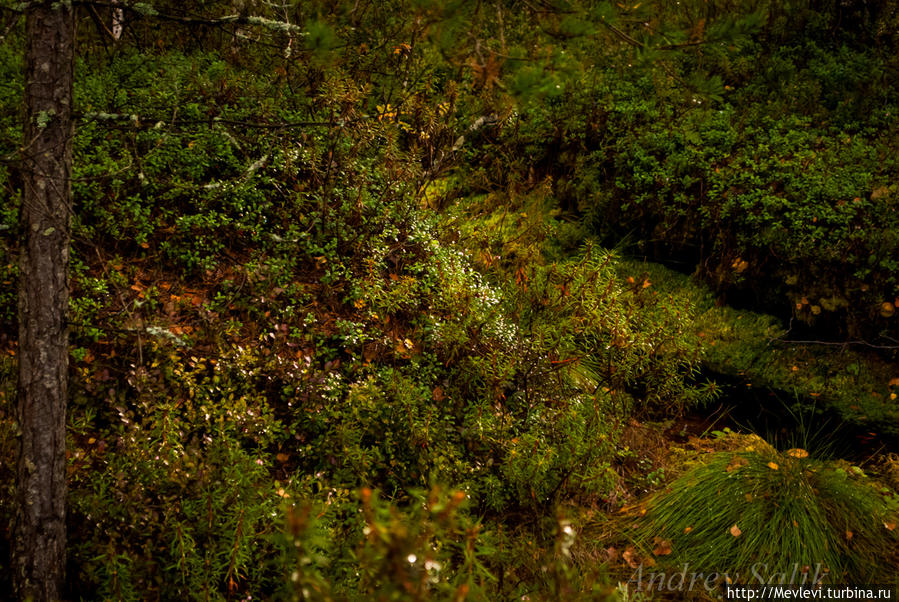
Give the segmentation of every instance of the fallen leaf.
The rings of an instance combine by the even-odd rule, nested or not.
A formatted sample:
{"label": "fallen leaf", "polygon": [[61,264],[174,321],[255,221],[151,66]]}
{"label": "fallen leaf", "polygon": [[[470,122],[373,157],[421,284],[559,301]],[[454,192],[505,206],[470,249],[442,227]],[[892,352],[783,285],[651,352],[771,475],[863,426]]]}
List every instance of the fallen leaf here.
{"label": "fallen leaf", "polygon": [[778,464],[772,461],[767,464],[767,465],[770,469],[774,470],[778,470],[779,468]]}
{"label": "fallen leaf", "polygon": [[730,473],[731,472],[749,464],[748,460],[744,457],[740,456],[735,456],[731,461],[726,468],[726,472]]}
{"label": "fallen leaf", "polygon": [[684,534],[686,534],[690,533],[693,529],[693,527],[691,526],[686,526],[684,530]]}
{"label": "fallen leaf", "polygon": [[896,526],[896,522],[894,521],[885,521],[883,524],[886,529],[890,531],[894,530]]}
{"label": "fallen leaf", "polygon": [[845,533],[847,540],[851,540],[852,539],[854,534],[853,533],[852,531],[847,529]]}
{"label": "fallen leaf", "polygon": [[639,557],[636,552],[633,546],[628,546],[622,554],[622,557],[627,564],[632,568],[636,569],[640,566]]}
{"label": "fallen leaf", "polygon": [[654,555],[659,556],[668,555],[672,553],[671,544],[670,540],[663,539],[657,536],[654,539],[655,547],[653,550]]}
{"label": "fallen leaf", "polygon": [[806,450],[799,448],[794,448],[787,451],[786,454],[791,457],[796,458],[805,458],[809,456],[809,454]]}
{"label": "fallen leaf", "polygon": [[734,524],[729,530],[730,534],[734,537],[739,537],[742,533],[737,524]]}

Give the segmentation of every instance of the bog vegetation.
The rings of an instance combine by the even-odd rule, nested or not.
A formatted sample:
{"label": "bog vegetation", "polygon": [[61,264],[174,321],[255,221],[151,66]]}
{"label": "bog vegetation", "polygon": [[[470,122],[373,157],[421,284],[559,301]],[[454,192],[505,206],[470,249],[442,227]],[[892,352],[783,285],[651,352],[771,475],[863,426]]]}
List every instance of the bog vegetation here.
{"label": "bog vegetation", "polygon": [[[121,38],[112,38],[112,4],[79,2],[71,301],[71,378],[68,423],[68,595],[74,600],[634,600],[688,595],[634,590],[633,572],[684,566],[733,576],[765,562],[773,575],[816,564],[825,583],[899,583],[899,365],[899,37],[899,5],[889,1],[682,0],[677,2],[484,1],[297,2],[158,0],[121,4]],[[0,432],[0,456],[15,457],[16,292],[21,182],[14,159],[21,140],[23,23],[17,6],[0,7]],[[0,525],[12,520],[13,463],[0,463]],[[0,598],[7,590],[8,528],[0,531]],[[688,594],[704,600],[721,591],[702,587]],[[774,411],[773,429],[754,419]]]}

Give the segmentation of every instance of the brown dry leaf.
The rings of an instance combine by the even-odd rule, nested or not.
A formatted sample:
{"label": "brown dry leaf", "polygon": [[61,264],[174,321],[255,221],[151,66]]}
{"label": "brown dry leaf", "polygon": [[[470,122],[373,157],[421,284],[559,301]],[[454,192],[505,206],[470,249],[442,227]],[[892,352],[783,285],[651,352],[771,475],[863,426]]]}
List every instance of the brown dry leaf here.
{"label": "brown dry leaf", "polygon": [[810,455],[806,450],[799,448],[794,448],[787,451],[786,454],[787,455],[794,458],[806,458]]}
{"label": "brown dry leaf", "polygon": [[623,560],[632,568],[636,569],[640,566],[639,557],[635,550],[634,546],[628,546],[622,554]]}
{"label": "brown dry leaf", "polygon": [[613,562],[617,560],[619,556],[618,550],[615,547],[611,546],[605,550],[607,557],[610,562]]}
{"label": "brown dry leaf", "polygon": [[776,463],[772,461],[767,464],[767,465],[770,469],[774,470],[778,470],[779,469],[779,465]]}
{"label": "brown dry leaf", "polygon": [[737,524],[734,524],[729,530],[730,534],[735,538],[739,537],[742,533]]}
{"label": "brown dry leaf", "polygon": [[671,554],[672,550],[670,540],[663,539],[657,536],[654,539],[655,546],[653,550],[653,554],[657,556],[662,556]]}
{"label": "brown dry leaf", "polygon": [[895,377],[889,380],[888,386],[899,386],[899,377]]}
{"label": "brown dry leaf", "polygon": [[726,472],[730,473],[736,470],[749,464],[748,460],[745,457],[739,456],[733,458],[726,468]]}

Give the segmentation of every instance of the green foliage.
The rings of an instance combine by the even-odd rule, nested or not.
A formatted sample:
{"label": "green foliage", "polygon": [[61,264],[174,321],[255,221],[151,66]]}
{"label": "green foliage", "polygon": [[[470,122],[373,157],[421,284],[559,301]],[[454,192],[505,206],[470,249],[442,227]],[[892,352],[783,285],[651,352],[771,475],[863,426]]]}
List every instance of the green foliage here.
{"label": "green foliage", "polygon": [[[886,433],[895,434],[898,416],[895,401],[895,363],[888,358],[860,347],[835,349],[815,342],[791,343],[790,334],[771,316],[719,305],[710,289],[679,273],[655,264],[631,261],[620,264],[624,273],[644,273],[661,295],[673,298],[690,308],[692,319],[681,335],[685,344],[700,350],[701,363],[705,370],[739,380],[744,390],[758,389],[779,394],[796,401],[789,404],[794,411],[820,415],[824,410],[834,413],[845,423],[858,424]],[[728,396],[740,398],[742,391],[725,391]]]}
{"label": "green foliage", "polygon": [[890,582],[897,569],[895,519],[898,506],[895,493],[883,492],[856,468],[848,469],[815,461],[804,450],[796,449],[781,454],[767,448],[752,451],[718,452],[668,485],[665,491],[649,502],[643,537],[664,565],[697,567],[727,575],[736,583],[788,579],[795,566],[811,568],[800,570],[810,584],[815,579],[828,583],[863,582]]}
{"label": "green foliage", "polygon": [[[114,44],[83,28],[77,78],[70,320],[73,376],[68,448],[71,590],[86,599],[602,599],[617,595],[596,558],[602,538],[581,533],[589,514],[615,510],[620,500],[660,486],[670,472],[631,449],[626,433],[641,419],[677,419],[720,396],[707,370],[827,403],[858,423],[895,424],[890,359],[780,345],[785,330],[771,317],[720,306],[709,290],[659,266],[625,260],[599,244],[684,263],[721,291],[771,290],[759,303],[788,303],[809,324],[849,315],[847,333],[890,328],[883,304],[895,293],[895,93],[888,85],[892,58],[851,40],[829,43],[839,7],[818,16],[804,4],[795,9],[811,32],[800,40],[785,28],[781,7],[713,2],[536,5],[392,0],[373,9],[365,3],[158,2],[127,12],[126,35]],[[796,519],[838,570],[862,576],[865,561],[890,550],[869,521],[891,501],[833,467],[778,457],[777,475],[756,455],[746,455],[745,475],[719,476],[717,458],[682,481],[654,507],[667,524],[690,519],[709,502],[719,523],[737,511],[735,490],[749,486],[788,498],[758,505],[751,520],[775,519],[744,534],[745,547],[725,548],[717,522],[702,535],[730,568],[765,554],[798,555],[793,539],[759,548],[778,520]],[[0,43],[0,327],[14,323],[19,176],[6,157],[22,146],[17,103],[22,91],[20,52]],[[0,361],[0,449],[14,453],[13,361]],[[10,520],[12,472],[0,469],[0,519]],[[178,18],[216,19],[236,13],[215,27],[179,28]],[[840,511],[855,535],[850,544],[836,536]],[[2,357],[15,355],[11,339],[0,338]],[[158,15],[175,16],[171,27],[158,28]]]}

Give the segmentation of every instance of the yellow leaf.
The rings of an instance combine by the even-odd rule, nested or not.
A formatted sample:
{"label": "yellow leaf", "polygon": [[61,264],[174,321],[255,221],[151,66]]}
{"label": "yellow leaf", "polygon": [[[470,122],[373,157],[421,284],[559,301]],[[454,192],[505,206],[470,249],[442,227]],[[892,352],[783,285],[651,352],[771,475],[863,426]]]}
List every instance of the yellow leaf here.
{"label": "yellow leaf", "polygon": [[737,524],[734,524],[729,530],[730,534],[734,537],[739,537],[742,533]]}
{"label": "yellow leaf", "polygon": [[806,450],[798,448],[794,448],[787,451],[786,454],[787,455],[794,458],[805,458],[809,456],[809,454]]}
{"label": "yellow leaf", "polygon": [[778,470],[779,468],[778,464],[772,461],[767,464],[767,465],[770,469],[774,470]]}

